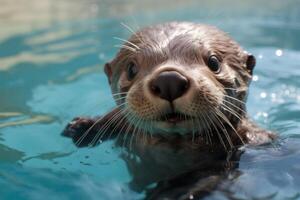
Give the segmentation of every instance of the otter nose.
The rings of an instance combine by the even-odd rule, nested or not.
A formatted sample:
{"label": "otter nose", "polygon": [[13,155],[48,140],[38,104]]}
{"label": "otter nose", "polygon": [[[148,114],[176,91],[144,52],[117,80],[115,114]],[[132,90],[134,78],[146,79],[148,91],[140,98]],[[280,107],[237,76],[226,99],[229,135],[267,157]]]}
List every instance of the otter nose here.
{"label": "otter nose", "polygon": [[167,100],[171,102],[177,98],[183,95],[187,90],[189,86],[189,83],[186,77],[175,71],[165,71],[161,73],[151,82],[150,87],[154,95],[158,96],[163,99]]}

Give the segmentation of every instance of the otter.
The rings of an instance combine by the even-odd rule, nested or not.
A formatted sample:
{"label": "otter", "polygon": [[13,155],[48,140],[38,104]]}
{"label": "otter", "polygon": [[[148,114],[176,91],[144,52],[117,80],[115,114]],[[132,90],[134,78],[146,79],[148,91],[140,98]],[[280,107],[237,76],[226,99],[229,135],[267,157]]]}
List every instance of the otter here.
{"label": "otter", "polygon": [[[122,155],[133,178],[130,184],[135,191],[146,191],[146,199],[187,199],[203,197],[215,189],[224,177],[238,167],[238,162],[243,150],[239,149],[244,145],[259,145],[269,143],[276,139],[276,134],[260,128],[247,117],[246,103],[249,87],[256,62],[255,57],[242,49],[239,45],[224,32],[213,26],[188,22],[170,22],[144,28],[136,32],[124,43],[114,59],[110,62],[105,64],[104,68],[113,96],[117,105],[113,110],[104,116],[92,118],[78,117],[72,120],[63,131],[63,135],[72,138],[77,147],[94,146],[108,139],[114,139],[117,146],[125,148],[127,152]],[[155,182],[156,186],[150,188]]]}

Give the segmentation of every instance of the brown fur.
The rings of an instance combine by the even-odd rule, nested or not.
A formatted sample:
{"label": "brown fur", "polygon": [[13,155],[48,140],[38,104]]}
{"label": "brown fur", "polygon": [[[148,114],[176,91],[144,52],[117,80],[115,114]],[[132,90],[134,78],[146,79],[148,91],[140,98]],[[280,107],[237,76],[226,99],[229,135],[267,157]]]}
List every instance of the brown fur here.
{"label": "brown fur", "polygon": [[[237,150],[241,145],[246,144],[258,145],[270,142],[276,137],[272,133],[261,129],[249,120],[246,111],[245,103],[255,61],[252,56],[247,53],[225,33],[214,27],[206,25],[184,22],[173,22],[145,28],[135,33],[124,45],[113,60],[104,67],[118,107],[103,118],[97,119],[77,119],[65,129],[64,135],[71,137],[78,146],[84,146],[92,142],[115,137],[117,145],[124,146],[129,152],[123,156],[133,177],[132,187],[139,191],[144,189],[152,183],[159,183],[157,187],[148,194],[148,199],[158,199],[166,197],[180,199],[186,199],[189,193],[201,197],[216,187],[223,175],[239,166],[233,162],[238,160],[241,152]],[[160,72],[173,70],[188,78],[191,86],[189,90],[181,97],[175,100],[172,104],[153,95],[149,88],[149,84]],[[172,109],[188,115],[191,119],[173,127],[158,119]],[[213,73],[207,66],[207,60],[210,55],[215,55],[219,58],[222,68],[220,73]],[[133,80],[128,80],[126,76],[126,66],[133,61],[139,68],[139,72]],[[173,188],[180,188],[179,192],[175,193]],[[206,186],[202,180],[207,180]],[[190,182],[185,180],[194,180]]]}

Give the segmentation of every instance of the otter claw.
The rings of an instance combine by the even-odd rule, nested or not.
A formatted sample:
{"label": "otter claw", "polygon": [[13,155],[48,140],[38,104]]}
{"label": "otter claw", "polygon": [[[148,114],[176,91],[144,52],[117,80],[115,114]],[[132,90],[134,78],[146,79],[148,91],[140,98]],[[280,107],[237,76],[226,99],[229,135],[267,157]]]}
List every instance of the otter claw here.
{"label": "otter claw", "polygon": [[70,122],[68,124],[62,133],[63,136],[73,138],[73,139],[77,137],[82,135],[83,134],[94,124],[94,120],[87,118],[80,117],[76,117]]}

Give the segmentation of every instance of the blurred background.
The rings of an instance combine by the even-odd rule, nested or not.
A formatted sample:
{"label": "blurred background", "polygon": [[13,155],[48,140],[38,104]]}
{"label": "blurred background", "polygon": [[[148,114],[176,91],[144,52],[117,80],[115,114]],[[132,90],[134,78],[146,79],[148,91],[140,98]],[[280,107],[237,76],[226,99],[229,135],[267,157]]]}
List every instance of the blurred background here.
{"label": "blurred background", "polygon": [[[131,33],[123,24],[135,30],[148,25],[169,21],[190,21],[215,25],[227,32],[247,50],[256,56],[257,63],[248,101],[248,111],[252,119],[265,127],[277,131],[282,138],[292,138],[287,149],[277,152],[272,149],[260,150],[251,150],[241,158],[240,168],[244,175],[240,177],[236,184],[227,188],[237,193],[237,197],[250,198],[260,198],[277,193],[269,199],[299,198],[300,172],[299,162],[300,152],[298,140],[300,132],[300,38],[300,0],[263,0],[239,1],[205,0],[201,1],[191,0],[182,1],[160,0],[149,1],[131,0],[0,0],[0,189],[1,199],[38,199],[42,198],[53,199],[137,199],[143,194],[137,194],[128,189],[126,184],[131,178],[123,162],[119,157],[119,152],[109,142],[92,149],[76,149],[69,140],[60,136],[62,129],[74,117],[80,115],[93,116],[102,114],[110,110],[114,105],[103,69],[104,63],[112,59],[118,50],[115,46],[121,43],[113,37],[128,38]],[[223,195],[218,190],[211,199]]]}

